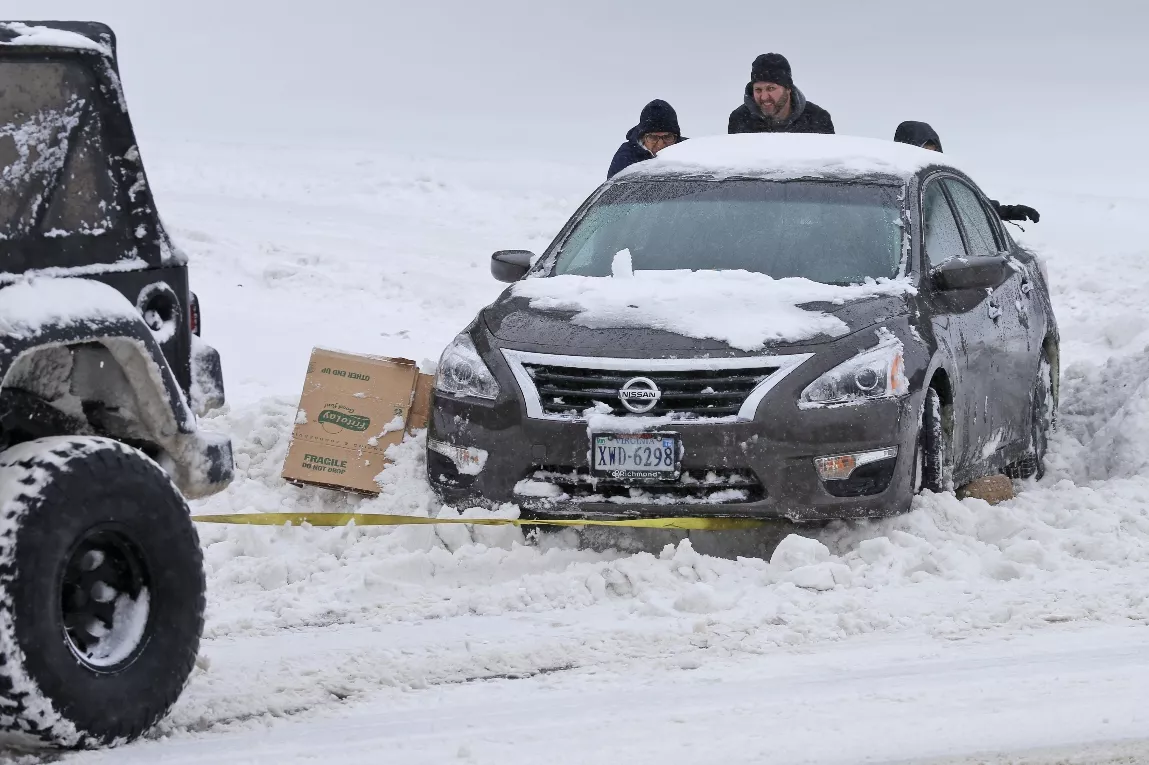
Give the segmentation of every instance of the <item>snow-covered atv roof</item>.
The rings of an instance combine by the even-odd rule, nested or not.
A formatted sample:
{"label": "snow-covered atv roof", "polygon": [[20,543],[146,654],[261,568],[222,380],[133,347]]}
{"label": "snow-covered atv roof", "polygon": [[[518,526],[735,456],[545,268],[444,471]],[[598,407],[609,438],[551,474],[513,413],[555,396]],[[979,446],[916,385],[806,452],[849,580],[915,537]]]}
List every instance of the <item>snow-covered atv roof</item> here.
{"label": "snow-covered atv roof", "polygon": [[655,176],[760,177],[775,180],[790,180],[802,178],[819,178],[876,182],[902,183],[928,167],[942,167],[960,169],[943,154],[891,141],[850,136],[811,134],[737,134],[691,138],[661,151],[655,158],[634,164],[614,177],[618,180],[633,180]]}
{"label": "snow-covered atv roof", "polygon": [[44,21],[0,21],[0,49],[19,46],[23,47],[46,48],[96,52],[110,59],[115,59],[116,43],[114,32],[106,25],[94,22]]}

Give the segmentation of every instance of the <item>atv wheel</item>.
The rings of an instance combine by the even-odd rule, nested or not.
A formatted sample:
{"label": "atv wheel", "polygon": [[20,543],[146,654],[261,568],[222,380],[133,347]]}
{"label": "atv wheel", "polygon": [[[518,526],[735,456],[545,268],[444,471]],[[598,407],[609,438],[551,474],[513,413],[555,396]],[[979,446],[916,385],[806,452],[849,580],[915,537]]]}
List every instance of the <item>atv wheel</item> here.
{"label": "atv wheel", "polygon": [[925,489],[938,494],[952,489],[952,451],[950,443],[950,434],[945,426],[944,413],[939,394],[934,388],[927,388],[925,395],[921,424],[915,455],[913,490],[916,495]]}
{"label": "atv wheel", "polygon": [[1043,350],[1040,361],[1038,378],[1034,388],[1031,404],[1030,451],[1027,456],[1007,466],[1005,474],[1012,479],[1027,479],[1032,477],[1039,481],[1044,476],[1044,461],[1048,446],[1049,432],[1053,429],[1055,414],[1055,405],[1052,380],[1052,368],[1047,355]]}
{"label": "atv wheel", "polygon": [[203,625],[205,581],[198,538],[185,501],[164,471],[139,451],[105,438],[53,437],[21,444],[0,454],[0,737],[31,744],[81,748],[114,745],[137,738],[164,716],[181,693],[194,666]]}

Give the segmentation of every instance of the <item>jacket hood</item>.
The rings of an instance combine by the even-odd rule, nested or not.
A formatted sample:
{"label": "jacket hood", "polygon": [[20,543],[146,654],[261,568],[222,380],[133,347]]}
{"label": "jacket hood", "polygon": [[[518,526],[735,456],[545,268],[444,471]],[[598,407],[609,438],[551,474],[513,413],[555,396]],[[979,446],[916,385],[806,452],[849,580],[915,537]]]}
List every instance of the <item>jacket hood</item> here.
{"label": "jacket hood", "polygon": [[[784,123],[777,123],[777,127],[785,127],[792,124],[801,117],[806,108],[807,100],[801,90],[796,86],[791,89],[791,112],[789,117]],[[753,96],[753,82],[748,82],[744,90],[744,104],[753,118],[764,122],[769,121],[762,113]]]}
{"label": "jacket hood", "polygon": [[[603,356],[679,355],[688,357],[708,353],[736,356],[755,355],[761,351],[746,353],[718,340],[689,337],[658,329],[638,327],[614,328],[592,328],[573,323],[573,311],[542,310],[530,307],[528,299],[514,296],[508,289],[497,301],[482,311],[481,318],[493,335],[508,346],[520,349],[555,353],[557,348],[572,355]],[[878,295],[841,304],[810,303],[805,308],[834,315],[848,325],[850,334],[909,312],[906,296]],[[767,343],[763,349],[794,349],[839,339],[826,336],[820,336],[803,341]]]}
{"label": "jacket hood", "polygon": [[660,99],[655,99],[644,106],[640,114],[640,122],[627,133],[628,140],[637,141],[643,134],[655,132],[666,132],[681,137],[681,132],[676,112],[670,104]]}
{"label": "jacket hood", "polygon": [[928,123],[916,121],[904,121],[897,128],[894,135],[894,141],[921,147],[928,142],[936,143],[940,152],[942,145],[939,137],[936,132]]}

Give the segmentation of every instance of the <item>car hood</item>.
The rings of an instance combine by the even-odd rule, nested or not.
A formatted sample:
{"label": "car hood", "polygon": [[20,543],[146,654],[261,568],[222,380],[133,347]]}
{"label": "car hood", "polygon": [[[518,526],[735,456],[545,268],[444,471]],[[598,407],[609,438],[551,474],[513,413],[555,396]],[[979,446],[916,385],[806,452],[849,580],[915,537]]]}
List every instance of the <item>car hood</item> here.
{"label": "car hood", "polygon": [[[561,350],[572,355],[608,355],[614,353],[625,355],[692,355],[715,352],[733,356],[752,355],[717,340],[695,338],[657,329],[636,327],[590,328],[573,322],[574,311],[544,310],[531,307],[528,299],[511,296],[509,289],[500,299],[482,311],[481,318],[487,328],[503,345],[523,350]],[[907,295],[875,295],[841,304],[809,303],[801,305],[805,310],[819,311],[835,316],[848,325],[848,335],[910,312]],[[828,342],[839,338],[821,335],[797,342],[780,341],[767,343],[762,348],[793,351]]]}

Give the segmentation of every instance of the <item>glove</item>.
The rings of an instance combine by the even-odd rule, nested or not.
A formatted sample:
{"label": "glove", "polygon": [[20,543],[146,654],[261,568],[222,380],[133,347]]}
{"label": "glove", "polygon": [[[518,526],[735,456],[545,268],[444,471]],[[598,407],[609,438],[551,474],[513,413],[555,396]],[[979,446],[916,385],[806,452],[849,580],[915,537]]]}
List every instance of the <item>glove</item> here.
{"label": "glove", "polygon": [[1035,223],[1039,222],[1040,216],[1038,212],[1034,208],[1023,205],[1001,205],[999,208],[999,214],[1002,220],[1028,220]]}

